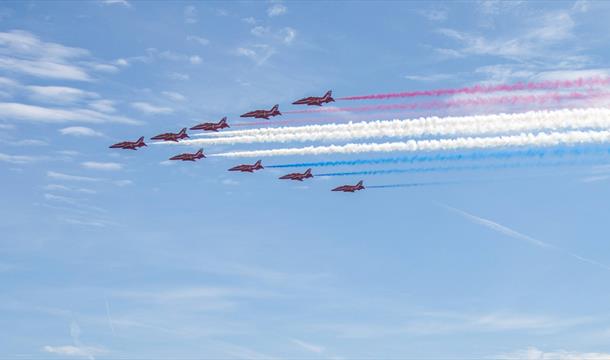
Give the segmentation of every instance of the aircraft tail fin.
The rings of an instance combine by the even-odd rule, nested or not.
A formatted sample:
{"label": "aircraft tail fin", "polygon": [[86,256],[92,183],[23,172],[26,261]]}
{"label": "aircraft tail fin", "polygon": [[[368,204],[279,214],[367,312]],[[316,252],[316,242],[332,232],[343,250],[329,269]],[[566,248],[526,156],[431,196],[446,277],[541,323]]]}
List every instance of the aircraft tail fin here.
{"label": "aircraft tail fin", "polygon": [[186,134],[186,132],[187,128],[182,128],[179,133],[181,135]]}
{"label": "aircraft tail fin", "polygon": [[203,156],[201,157],[206,157],[203,152],[203,148],[200,148],[197,152],[196,154]]}
{"label": "aircraft tail fin", "polygon": [[363,181],[361,180],[355,185],[359,187],[365,187],[363,185]]}
{"label": "aircraft tail fin", "polygon": [[220,120],[219,124],[227,124],[226,122],[227,118],[226,116],[224,117]]}
{"label": "aircraft tail fin", "polygon": [[273,112],[281,115],[281,113],[279,111],[279,105],[277,104],[273,106],[271,110]]}
{"label": "aircraft tail fin", "polygon": [[311,168],[309,168],[305,171],[305,175],[311,175]]}
{"label": "aircraft tail fin", "polygon": [[326,98],[328,98],[332,96],[332,90],[329,90],[329,92],[328,90],[324,96]]}
{"label": "aircraft tail fin", "polygon": [[141,136],[136,142],[138,145],[147,146],[144,141],[144,136]]}
{"label": "aircraft tail fin", "polygon": [[258,160],[254,165],[255,165],[255,167],[263,169],[261,168],[263,168],[261,160]]}

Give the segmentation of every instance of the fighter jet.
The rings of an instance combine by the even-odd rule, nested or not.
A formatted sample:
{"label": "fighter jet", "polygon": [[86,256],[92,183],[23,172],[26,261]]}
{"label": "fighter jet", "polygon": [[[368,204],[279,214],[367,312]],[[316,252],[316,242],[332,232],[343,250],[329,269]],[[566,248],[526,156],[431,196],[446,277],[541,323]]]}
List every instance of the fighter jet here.
{"label": "fighter jet", "polygon": [[174,156],[169,159],[172,160],[191,161],[195,161],[199,159],[207,157],[203,154],[203,149],[199,149],[196,153],[185,153]]}
{"label": "fighter jet", "polygon": [[230,127],[227,123],[226,121],[227,117],[223,117],[218,123],[202,123],[190,128],[190,130],[197,130],[214,131],[216,132],[221,129]]}
{"label": "fighter jet", "polygon": [[278,115],[283,115],[278,111],[279,105],[276,104],[276,105],[271,108],[271,110],[257,110],[253,111],[240,115],[240,117],[246,117],[263,118],[269,120],[269,117],[277,116]]}
{"label": "fighter jet", "polygon": [[324,96],[320,97],[307,97],[296,101],[291,104],[293,104],[297,105],[301,104],[306,105],[310,105],[322,106],[322,104],[336,101],[332,98],[332,91],[329,90]]}
{"label": "fighter jet", "polygon": [[363,181],[361,180],[355,185],[346,185],[340,186],[331,190],[332,191],[351,192],[353,192],[352,193],[356,191],[365,189],[365,187],[363,185]]}
{"label": "fighter jet", "polygon": [[255,164],[251,165],[245,164],[247,165],[240,165],[229,169],[229,171],[233,171],[250,172],[252,173],[253,171],[262,169],[264,168],[261,163],[261,160],[258,160]]}
{"label": "fighter jet", "polygon": [[309,178],[313,178],[313,176],[311,173],[311,168],[309,168],[303,173],[292,173],[279,177],[279,179],[284,179],[302,181],[305,179]]}
{"label": "fighter jet", "polygon": [[155,140],[172,141],[177,142],[182,139],[187,138],[189,138],[188,134],[186,134],[186,128],[182,128],[179,133],[164,133],[153,137],[150,139]]}
{"label": "fighter jet", "polygon": [[108,147],[111,148],[117,148],[135,150],[140,147],[147,146],[144,142],[144,137],[142,136],[136,141],[126,141],[117,143],[110,146]]}

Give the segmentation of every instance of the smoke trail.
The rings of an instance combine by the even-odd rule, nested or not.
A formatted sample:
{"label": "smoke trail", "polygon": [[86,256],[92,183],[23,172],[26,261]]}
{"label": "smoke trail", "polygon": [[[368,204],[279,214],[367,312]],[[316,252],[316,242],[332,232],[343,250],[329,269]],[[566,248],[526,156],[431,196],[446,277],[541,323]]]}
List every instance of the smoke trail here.
{"label": "smoke trail", "polygon": [[165,144],[196,145],[211,145],[245,143],[327,141],[333,141],[365,139],[388,137],[409,137],[471,135],[491,135],[499,133],[516,133],[528,131],[595,129],[610,129],[610,109],[591,108],[585,109],[546,111],[534,111],[518,114],[505,114],[441,118],[433,117],[410,120],[390,120],[342,124],[314,125],[298,127],[255,129],[238,132],[246,135],[215,138],[202,138],[182,141],[178,143],[172,142],[165,142]]}
{"label": "smoke trail", "polygon": [[408,163],[410,164],[427,162],[448,161],[473,160],[495,159],[506,160],[514,158],[529,157],[543,158],[547,156],[557,156],[561,157],[571,155],[581,155],[610,154],[610,148],[597,148],[569,148],[545,149],[512,150],[492,152],[482,152],[447,154],[423,155],[416,155],[405,157],[400,157],[369,159],[342,160],[336,161],[308,162],[273,165],[265,165],[266,168],[328,167],[339,166],[370,165]]}
{"label": "smoke trail", "polygon": [[518,135],[485,137],[474,137],[426,140],[409,140],[405,142],[375,143],[352,143],[344,145],[314,146],[299,148],[286,148],[262,150],[228,152],[209,155],[224,157],[255,157],[301,155],[346,154],[353,154],[371,152],[425,152],[470,149],[484,149],[510,147],[523,147],[527,146],[546,147],[565,145],[590,144],[600,144],[610,142],[610,131],[571,131],[573,132],[527,133]]}
{"label": "smoke trail", "polygon": [[285,111],[284,114],[319,113],[344,112],[358,112],[376,110],[410,110],[423,109],[427,110],[469,106],[509,105],[516,105],[520,104],[531,105],[540,105],[550,103],[556,103],[568,100],[581,100],[608,97],[610,94],[606,92],[588,92],[584,93],[578,92],[573,92],[568,94],[552,93],[537,95],[520,95],[489,97],[478,97],[467,99],[461,99],[442,101],[434,101],[418,103],[376,105],[356,107],[340,108],[325,108],[301,110]]}
{"label": "smoke trail", "polygon": [[459,181],[448,181],[446,182],[439,182],[417,183],[403,183],[397,184],[375,185],[366,185],[365,188],[368,189],[380,189],[395,188],[416,187],[429,186],[444,185],[457,184],[461,182]]}
{"label": "smoke trail", "polygon": [[353,96],[338,98],[335,100],[361,100],[382,99],[405,98],[424,96],[439,96],[465,94],[486,93],[505,91],[540,90],[553,90],[578,87],[593,86],[604,86],[610,84],[610,78],[606,77],[595,77],[591,78],[581,78],[570,80],[561,80],[523,83],[490,85],[477,85],[469,87],[429,90],[391,93],[357,96]]}
{"label": "smoke trail", "polygon": [[369,170],[362,171],[340,172],[315,174],[316,177],[358,176],[383,175],[411,173],[449,172],[456,171],[489,170],[511,169],[529,167],[536,167],[541,168],[563,166],[575,166],[599,164],[601,161],[588,161],[584,162],[566,161],[557,161],[544,163],[539,162],[531,163],[494,164],[485,164],[465,166],[452,166],[430,167],[420,168],[398,169],[391,169]]}

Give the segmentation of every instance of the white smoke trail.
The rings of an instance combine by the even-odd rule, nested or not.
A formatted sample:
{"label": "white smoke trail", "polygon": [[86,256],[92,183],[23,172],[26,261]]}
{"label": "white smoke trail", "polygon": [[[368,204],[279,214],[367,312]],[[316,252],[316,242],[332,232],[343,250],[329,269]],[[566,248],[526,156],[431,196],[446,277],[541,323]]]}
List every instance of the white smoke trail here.
{"label": "white smoke trail", "polygon": [[532,133],[526,133],[517,135],[484,137],[468,137],[445,139],[423,140],[409,140],[405,142],[370,143],[321,146],[312,146],[297,148],[286,148],[248,151],[238,151],[213,154],[208,156],[233,157],[256,157],[302,155],[341,154],[350,154],[372,152],[422,152],[452,150],[481,149],[528,146],[543,147],[565,145],[604,143],[610,142],[610,131],[570,131],[572,132]]}
{"label": "white smoke trail", "polygon": [[234,131],[230,132],[228,136],[216,138],[204,138],[182,141],[178,143],[168,142],[172,144],[191,145],[212,145],[246,143],[280,142],[335,141],[392,137],[456,136],[475,135],[486,135],[540,131],[550,131],[596,129],[610,129],[610,109],[600,108],[581,109],[548,111],[533,111],[515,114],[502,114],[440,118],[432,117],[409,120],[392,120],[339,124],[313,125],[297,127],[269,128]]}

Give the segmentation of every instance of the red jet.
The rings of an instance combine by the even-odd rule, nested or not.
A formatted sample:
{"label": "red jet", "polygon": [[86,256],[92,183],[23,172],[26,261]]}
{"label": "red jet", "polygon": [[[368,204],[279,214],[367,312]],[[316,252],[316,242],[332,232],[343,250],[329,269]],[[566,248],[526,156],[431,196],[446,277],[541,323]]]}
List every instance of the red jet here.
{"label": "red jet", "polygon": [[361,180],[355,185],[346,185],[340,186],[336,188],[332,189],[332,191],[353,192],[365,189],[365,187],[363,185],[363,181]]}
{"label": "red jet", "polygon": [[252,172],[251,173],[256,170],[264,169],[264,168],[261,163],[261,160],[258,160],[255,164],[251,165],[240,165],[229,169],[229,171],[230,171]]}
{"label": "red jet", "polygon": [[214,131],[216,132],[221,129],[227,128],[231,127],[226,122],[227,117],[223,117],[218,123],[202,123],[190,128],[190,130],[197,130]]}
{"label": "red jet", "polygon": [[142,136],[136,141],[126,141],[117,143],[110,146],[108,147],[111,148],[117,148],[135,150],[140,147],[147,146],[144,142],[144,137]]}
{"label": "red jet", "polygon": [[182,128],[179,133],[165,133],[155,136],[150,139],[154,140],[158,140],[171,141],[177,142],[182,139],[189,138],[189,137],[186,133],[187,128]]}
{"label": "red jet", "polygon": [[203,149],[199,149],[196,153],[185,153],[174,156],[169,159],[172,160],[191,161],[195,161],[199,159],[207,157],[203,154]]}
{"label": "red jet", "polygon": [[335,101],[332,97],[332,91],[329,90],[324,96],[320,97],[307,97],[296,101],[291,104],[300,105],[307,105],[311,106],[314,105],[318,106],[322,106],[322,104],[331,102],[335,102]]}
{"label": "red jet", "polygon": [[242,115],[239,116],[242,117],[246,117],[263,118],[269,120],[269,117],[277,116],[278,115],[282,115],[279,111],[279,105],[276,104],[276,105],[271,108],[271,110],[257,110],[246,113]]}
{"label": "red jet", "polygon": [[280,177],[279,179],[284,179],[302,181],[305,179],[309,178],[313,178],[313,176],[311,173],[311,168],[309,168],[303,173],[291,173]]}

